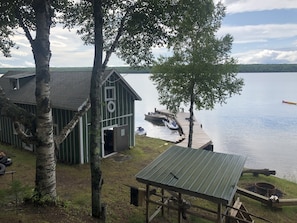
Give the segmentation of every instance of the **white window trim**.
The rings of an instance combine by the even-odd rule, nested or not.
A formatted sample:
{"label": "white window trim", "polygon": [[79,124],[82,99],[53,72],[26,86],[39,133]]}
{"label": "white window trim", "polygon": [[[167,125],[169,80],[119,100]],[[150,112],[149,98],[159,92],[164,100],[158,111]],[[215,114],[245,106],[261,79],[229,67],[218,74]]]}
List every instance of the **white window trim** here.
{"label": "white window trim", "polygon": [[[116,100],[116,90],[114,86],[107,86],[109,87],[105,87],[105,94],[104,98],[105,96],[105,101],[111,101]],[[112,97],[108,97],[108,94],[107,93],[110,89],[112,92]]]}

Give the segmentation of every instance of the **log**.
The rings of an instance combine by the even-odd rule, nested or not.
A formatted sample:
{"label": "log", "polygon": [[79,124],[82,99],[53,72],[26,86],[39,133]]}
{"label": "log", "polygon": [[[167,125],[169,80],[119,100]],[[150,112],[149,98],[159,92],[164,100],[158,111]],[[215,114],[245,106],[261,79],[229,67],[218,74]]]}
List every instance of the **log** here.
{"label": "log", "polygon": [[266,169],[245,169],[242,171],[242,175],[246,173],[251,173],[255,176],[258,176],[260,174],[267,175],[265,176],[275,175],[276,173],[276,171],[275,170],[271,170],[264,168]]}

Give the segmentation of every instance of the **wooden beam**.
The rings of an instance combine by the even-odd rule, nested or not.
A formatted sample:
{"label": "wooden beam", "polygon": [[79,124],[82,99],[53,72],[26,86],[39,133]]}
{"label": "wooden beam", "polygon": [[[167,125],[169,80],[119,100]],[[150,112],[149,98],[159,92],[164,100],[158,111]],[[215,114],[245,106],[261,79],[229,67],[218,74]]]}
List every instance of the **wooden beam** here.
{"label": "wooden beam", "polygon": [[146,184],[146,223],[149,223],[149,184]]}
{"label": "wooden beam", "polygon": [[[216,222],[216,218],[215,215],[213,215],[213,218],[212,216],[208,214],[196,213],[192,211],[186,210],[185,213],[186,214],[192,215],[198,217],[206,219],[210,221]],[[169,205],[169,202],[162,203],[158,201],[149,200],[149,202],[154,204],[157,205],[162,206],[171,210],[175,210],[178,211],[179,209],[179,208],[175,206]],[[212,210],[206,209],[204,210],[209,210],[212,214],[216,214],[216,212]],[[169,198],[168,201],[170,200]]]}
{"label": "wooden beam", "polygon": [[163,202],[162,202],[164,205],[160,205],[156,210],[149,218],[149,222],[153,220],[160,212],[162,210],[163,212],[164,206],[165,205],[168,204],[168,200],[170,199],[166,200]]}
{"label": "wooden beam", "polygon": [[178,195],[178,223],[181,223],[182,219],[182,211],[180,205],[182,202],[182,196],[180,192]]}
{"label": "wooden beam", "polygon": [[274,175],[276,174],[276,171],[275,170],[271,170],[264,168],[266,169],[244,169],[242,172],[242,174],[248,173],[252,173],[254,176],[258,176],[260,174],[267,175],[265,176]]}
{"label": "wooden beam", "polygon": [[276,207],[289,206],[297,206],[297,199],[295,198],[291,199],[279,199],[279,201],[277,202],[272,202],[272,207]]}
{"label": "wooden beam", "polygon": [[222,223],[222,203],[218,203],[217,216],[217,223]]}
{"label": "wooden beam", "polygon": [[236,191],[237,193],[248,197],[261,202],[261,203],[268,204],[269,202],[269,198],[253,192],[245,189],[243,188],[237,187],[237,191]]}
{"label": "wooden beam", "polygon": [[[162,187],[161,191],[162,199],[161,197],[162,203],[165,203],[164,194],[164,190]],[[164,208],[162,205],[162,218],[164,215]],[[165,201],[168,202],[168,201],[169,200]]]}

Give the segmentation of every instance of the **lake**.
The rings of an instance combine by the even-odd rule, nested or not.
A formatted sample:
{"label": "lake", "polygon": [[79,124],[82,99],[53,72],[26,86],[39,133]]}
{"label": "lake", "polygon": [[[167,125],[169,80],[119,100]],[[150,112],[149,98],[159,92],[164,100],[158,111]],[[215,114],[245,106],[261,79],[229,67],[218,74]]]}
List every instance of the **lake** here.
{"label": "lake", "polygon": [[[204,130],[212,140],[214,147],[214,151],[226,153],[239,154],[247,157],[245,168],[268,168],[272,170],[276,170],[277,176],[293,181],[297,182],[297,106],[282,103],[282,100],[297,102],[297,73],[241,73],[237,76],[244,78],[245,85],[240,95],[236,95],[227,100],[227,104],[217,105],[213,110],[209,111],[204,110],[195,112],[195,116],[202,125]],[[158,101],[158,94],[154,85],[149,79],[149,74],[123,74],[124,78],[135,90],[141,96],[142,101],[136,101],[136,126],[141,126],[145,128],[148,136],[157,138],[164,137],[176,139],[177,134],[162,126],[156,126],[151,123],[144,120],[144,114],[155,109],[165,109],[165,107],[160,105]]]}

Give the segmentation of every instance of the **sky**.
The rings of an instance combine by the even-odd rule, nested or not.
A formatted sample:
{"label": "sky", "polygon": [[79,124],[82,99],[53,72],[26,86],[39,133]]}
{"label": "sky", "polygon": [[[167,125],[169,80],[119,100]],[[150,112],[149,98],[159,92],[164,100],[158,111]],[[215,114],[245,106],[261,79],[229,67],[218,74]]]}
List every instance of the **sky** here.
{"label": "sky", "polygon": [[[232,35],[234,39],[231,55],[241,64],[274,63],[288,63],[290,64],[297,63],[297,0],[221,0],[226,7],[226,16],[222,22],[222,26],[216,35],[222,36],[228,33]],[[51,36],[50,34],[52,57],[50,63],[50,67],[92,67],[94,52],[93,46],[88,46],[84,45],[79,36],[73,31],[69,31],[60,27],[56,27],[51,30]],[[6,59],[1,53],[0,58],[0,67],[34,67],[34,62],[31,48],[25,36],[19,30],[15,36],[14,39],[19,49],[12,49],[12,57]],[[108,66],[124,66],[127,65],[113,54]],[[162,48],[156,48],[152,50],[155,56],[168,54],[167,50]]]}

